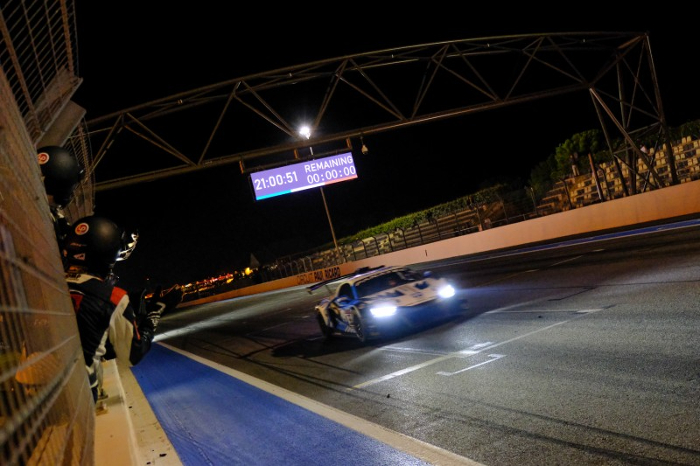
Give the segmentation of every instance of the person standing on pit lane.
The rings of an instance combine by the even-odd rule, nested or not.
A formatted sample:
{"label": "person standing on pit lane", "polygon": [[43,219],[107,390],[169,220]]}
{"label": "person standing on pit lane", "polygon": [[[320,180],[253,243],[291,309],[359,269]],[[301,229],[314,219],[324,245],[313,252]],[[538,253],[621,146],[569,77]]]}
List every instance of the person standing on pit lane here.
{"label": "person standing on pit lane", "polygon": [[45,146],[37,149],[37,156],[47,197],[58,244],[60,249],[65,236],[70,229],[70,225],[64,214],[64,210],[73,200],[74,193],[84,176],[84,169],[76,156],[66,149],[60,146]]}
{"label": "person standing on pit lane", "polygon": [[68,286],[74,307],[90,385],[95,403],[101,394],[102,362],[108,352],[113,353],[117,360],[130,366],[138,364],[151,348],[152,341],[162,313],[177,306],[182,300],[182,291],[178,285],[163,292],[159,291],[147,300],[143,300],[144,292],[138,298],[138,307],[134,309],[128,292],[117,286],[113,268],[116,262],[128,259],[136,246],[138,234],[129,235],[108,218],[89,216],[77,220],[67,234],[63,243],[62,252]]}

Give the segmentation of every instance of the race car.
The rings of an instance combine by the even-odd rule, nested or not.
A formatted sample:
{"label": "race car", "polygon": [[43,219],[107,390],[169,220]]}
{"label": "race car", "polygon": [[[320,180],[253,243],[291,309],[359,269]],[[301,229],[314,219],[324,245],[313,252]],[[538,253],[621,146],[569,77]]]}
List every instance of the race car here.
{"label": "race car", "polygon": [[327,340],[338,334],[353,334],[363,343],[383,336],[388,332],[406,325],[413,327],[425,321],[449,316],[451,312],[465,307],[465,301],[457,296],[455,288],[446,279],[434,277],[430,271],[420,272],[405,266],[379,266],[381,267],[359,269],[354,273],[333,280],[317,283],[307,288],[310,293],[322,287],[332,293],[320,301],[315,307],[315,315],[322,333]]}

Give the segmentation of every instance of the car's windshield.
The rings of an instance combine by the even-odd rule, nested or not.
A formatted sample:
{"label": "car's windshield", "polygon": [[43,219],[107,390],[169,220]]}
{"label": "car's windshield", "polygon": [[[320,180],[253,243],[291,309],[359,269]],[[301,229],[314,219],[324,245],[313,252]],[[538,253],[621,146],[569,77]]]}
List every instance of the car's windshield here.
{"label": "car's windshield", "polygon": [[381,292],[382,291],[394,288],[406,282],[415,280],[415,278],[408,280],[400,274],[391,272],[393,273],[386,274],[371,278],[358,284],[357,287],[357,293],[360,298]]}
{"label": "car's windshield", "polygon": [[403,269],[405,270],[398,271],[398,274],[403,280],[408,282],[411,281],[421,280],[425,278],[422,274],[416,271],[408,269]]}

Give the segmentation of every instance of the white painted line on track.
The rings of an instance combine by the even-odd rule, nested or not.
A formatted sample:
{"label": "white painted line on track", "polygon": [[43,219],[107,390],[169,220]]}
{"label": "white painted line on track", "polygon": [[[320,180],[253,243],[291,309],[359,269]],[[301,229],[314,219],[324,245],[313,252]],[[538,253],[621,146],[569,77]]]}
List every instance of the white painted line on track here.
{"label": "white painted line on track", "polygon": [[395,372],[350,387],[348,390],[352,390],[361,388],[394,378],[429,366],[449,359],[460,357],[467,355],[475,354],[527,337],[540,332],[548,330],[557,326],[565,324],[582,316],[588,314],[588,312],[579,314],[574,317],[542,328],[504,341],[487,346],[478,351],[475,351],[470,349],[451,353]]}
{"label": "white painted line on track", "polygon": [[519,303],[499,308],[484,312],[483,314],[488,314],[506,312],[512,309],[520,308],[538,303],[542,302],[541,301],[540,299],[536,299],[529,302],[523,303]]}
{"label": "white painted line on track", "polygon": [[583,257],[583,255],[578,255],[580,256],[570,258],[559,262],[554,263],[548,266],[548,268],[551,267],[553,267],[566,263],[576,260],[579,258]]}
{"label": "white painted line on track", "polygon": [[501,358],[505,357],[505,355],[497,354],[491,354],[487,356],[493,359],[491,359],[468,367],[454,372],[448,372],[440,371],[435,374],[446,376],[450,376],[458,374],[472,369],[495,361]]}
{"label": "white painted line on track", "polygon": [[419,349],[406,347],[390,346],[385,347],[376,348],[381,351],[391,351],[407,353],[423,354],[436,355],[444,355],[445,353],[443,352],[427,351]]}
{"label": "white painted line on track", "polygon": [[358,384],[348,389],[351,390],[361,388],[371,385],[403,375],[431,365],[445,360],[454,358],[455,354],[452,353],[433,359],[420,364],[409,367],[402,370],[391,373],[381,377]]}
{"label": "white painted line on track", "polygon": [[495,313],[509,313],[513,314],[517,313],[530,314],[534,313],[538,314],[555,313],[571,313],[575,314],[582,313],[587,313],[596,312],[603,309],[591,310],[582,310],[560,309],[550,309],[546,310],[542,309],[522,309],[520,310],[515,309],[511,310],[498,310],[485,312],[484,314]]}

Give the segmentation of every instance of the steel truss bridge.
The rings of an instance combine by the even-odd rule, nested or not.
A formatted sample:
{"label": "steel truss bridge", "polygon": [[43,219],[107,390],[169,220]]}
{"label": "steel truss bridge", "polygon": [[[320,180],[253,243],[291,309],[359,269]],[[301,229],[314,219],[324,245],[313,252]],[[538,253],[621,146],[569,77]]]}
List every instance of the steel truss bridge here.
{"label": "steel truss bridge", "polygon": [[[304,160],[304,149],[313,146],[317,157],[323,147],[327,153],[350,149],[366,136],[415,125],[573,93],[588,93],[599,124],[619,169],[623,163],[634,173],[640,158],[650,173],[652,188],[664,185],[647,154],[640,149],[640,138],[652,138],[662,144],[669,140],[648,34],[632,32],[575,32],[486,37],[431,43],[382,50],[317,61],[241,77],[168,96],[90,120],[87,125],[95,152],[89,174],[96,176],[95,192],[236,163],[243,173]],[[307,140],[298,133],[302,118],[312,126],[312,137]],[[670,184],[678,183],[669,143],[665,150],[672,168]],[[624,149],[613,148],[613,140],[624,140]]]}

